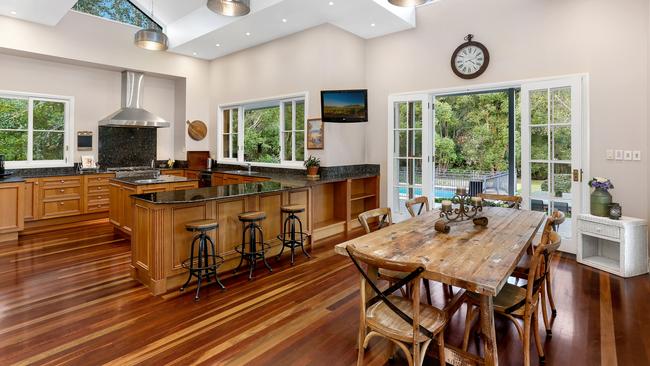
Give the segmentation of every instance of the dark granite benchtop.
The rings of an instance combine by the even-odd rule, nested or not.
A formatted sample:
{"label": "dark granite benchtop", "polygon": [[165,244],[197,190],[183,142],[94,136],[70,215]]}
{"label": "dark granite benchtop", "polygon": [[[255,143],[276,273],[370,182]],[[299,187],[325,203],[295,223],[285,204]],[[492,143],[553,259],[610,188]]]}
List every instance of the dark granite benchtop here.
{"label": "dark granite benchtop", "polygon": [[[366,173],[341,175],[325,179],[315,180],[308,179],[303,175],[297,175],[293,174],[289,175],[271,174],[266,173],[253,175],[257,177],[271,178],[270,181],[228,185],[202,188],[190,190],[162,192],[147,194],[133,195],[134,198],[151,203],[158,204],[177,204],[199,202],[230,198],[240,196],[253,195],[272,192],[283,191],[305,188],[323,184],[341,182],[351,179],[358,179],[376,176],[378,174]],[[211,172],[222,172],[215,169]]]}
{"label": "dark granite benchtop", "polygon": [[135,176],[120,178],[112,178],[111,181],[115,181],[121,183],[138,186],[142,185],[163,184],[172,183],[195,182],[199,179],[194,179],[183,177],[168,175],[161,175],[156,177],[149,175],[145,175],[143,176]]}
{"label": "dark granite benchtop", "polygon": [[0,184],[5,183],[13,183],[24,182],[24,180],[22,177],[18,176],[5,176],[7,177],[0,178]]}
{"label": "dark granite benchtop", "polygon": [[47,168],[25,169],[17,169],[12,171],[14,176],[25,178],[41,178],[61,176],[80,176],[87,175],[106,174],[111,173],[105,170],[89,171],[81,172],[71,167],[65,167],[63,168]]}

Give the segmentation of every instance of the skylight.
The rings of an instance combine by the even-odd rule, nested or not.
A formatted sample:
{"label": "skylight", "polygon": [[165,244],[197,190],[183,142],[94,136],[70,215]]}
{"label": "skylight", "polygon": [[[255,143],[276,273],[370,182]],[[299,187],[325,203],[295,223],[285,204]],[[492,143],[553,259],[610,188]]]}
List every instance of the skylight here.
{"label": "skylight", "polygon": [[163,28],[129,0],[80,0],[73,6],[72,10],[81,12],[120,22],[147,29],[161,29]]}

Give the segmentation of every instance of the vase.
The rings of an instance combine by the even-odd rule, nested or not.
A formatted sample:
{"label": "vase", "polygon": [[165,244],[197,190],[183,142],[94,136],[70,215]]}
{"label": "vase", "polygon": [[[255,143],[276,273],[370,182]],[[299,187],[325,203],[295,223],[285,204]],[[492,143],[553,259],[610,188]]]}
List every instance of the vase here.
{"label": "vase", "polygon": [[610,193],[606,189],[602,188],[595,188],[591,195],[591,214],[596,216],[605,217],[609,217],[609,207],[612,202],[612,197]]}
{"label": "vase", "polygon": [[309,166],[311,167],[307,167],[307,175],[314,176],[316,176],[318,173],[319,167],[317,166]]}

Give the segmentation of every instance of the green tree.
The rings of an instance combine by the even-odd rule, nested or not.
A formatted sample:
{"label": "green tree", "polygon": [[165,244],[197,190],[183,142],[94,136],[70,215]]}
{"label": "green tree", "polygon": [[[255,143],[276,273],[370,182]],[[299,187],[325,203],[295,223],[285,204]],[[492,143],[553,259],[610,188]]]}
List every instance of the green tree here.
{"label": "green tree", "polygon": [[151,20],[146,14],[135,6],[129,0],[79,0],[71,9],[78,11],[125,23],[130,24],[149,29],[162,29],[159,25]]}

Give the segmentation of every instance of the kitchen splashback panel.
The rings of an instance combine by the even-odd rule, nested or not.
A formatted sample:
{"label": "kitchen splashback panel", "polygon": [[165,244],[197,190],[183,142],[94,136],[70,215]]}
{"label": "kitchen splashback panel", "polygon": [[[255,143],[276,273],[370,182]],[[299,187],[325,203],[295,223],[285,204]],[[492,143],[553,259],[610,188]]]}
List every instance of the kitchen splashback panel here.
{"label": "kitchen splashback panel", "polygon": [[157,145],[157,130],[153,128],[130,128],[108,127],[99,127],[98,161],[101,166],[108,167],[150,166],[151,160],[156,159],[157,153],[156,149]]}

